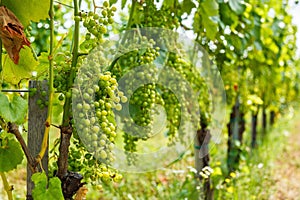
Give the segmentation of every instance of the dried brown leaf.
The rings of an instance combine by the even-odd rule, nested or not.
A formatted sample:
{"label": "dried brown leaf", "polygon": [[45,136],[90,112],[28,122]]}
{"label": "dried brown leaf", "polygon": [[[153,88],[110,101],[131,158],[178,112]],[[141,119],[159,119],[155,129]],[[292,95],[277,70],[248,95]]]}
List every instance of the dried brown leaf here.
{"label": "dried brown leaf", "polygon": [[88,191],[88,189],[84,186],[82,186],[77,192],[75,197],[74,200],[85,200],[86,199],[86,195]]}
{"label": "dried brown leaf", "polygon": [[0,6],[0,37],[5,48],[9,56],[13,61],[16,64],[18,64],[19,58],[19,53],[24,44],[25,45],[30,46],[30,42],[29,42],[24,33],[24,28],[23,26],[16,16],[15,16],[13,12],[12,12],[4,6]]}

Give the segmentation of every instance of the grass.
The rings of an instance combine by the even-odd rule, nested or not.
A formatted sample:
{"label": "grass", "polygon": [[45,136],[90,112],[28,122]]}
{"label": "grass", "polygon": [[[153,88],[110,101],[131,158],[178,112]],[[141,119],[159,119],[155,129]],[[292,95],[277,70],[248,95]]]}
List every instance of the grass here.
{"label": "grass", "polygon": [[[288,117],[280,119],[276,126],[269,130],[265,137],[260,136],[260,141],[259,148],[252,150],[246,147],[244,149],[246,156],[241,162],[238,170],[227,179],[225,177],[225,184],[222,184],[215,186],[220,189],[215,190],[215,199],[235,199],[233,200],[244,199],[254,200],[258,199],[260,200],[269,199],[274,192],[274,187],[275,182],[274,177],[274,172],[276,160],[281,153],[284,149],[287,143],[288,133],[291,129],[296,121],[299,121],[299,117],[292,120]],[[246,142],[250,143],[248,138]]]}
{"label": "grass", "polygon": [[[292,119],[290,117],[280,119],[274,127],[270,128],[265,136],[259,135],[260,139],[259,148],[252,150],[249,148],[250,144],[250,129],[245,132],[245,141],[246,145],[242,148],[244,157],[241,162],[238,170],[227,176],[226,163],[226,137],[223,137],[221,143],[211,148],[212,159],[211,164],[214,171],[212,175],[212,180],[214,187],[214,197],[216,200],[231,199],[235,200],[246,199],[260,200],[269,199],[274,192],[274,173],[276,158],[284,149],[287,143],[288,133],[295,122],[300,118]],[[93,191],[89,193],[88,199],[131,199],[140,200],[148,199],[152,200],[159,199],[198,199],[201,192],[198,181],[194,178],[193,167],[193,154],[191,149],[186,155],[182,161],[174,164],[171,168],[149,173],[139,174],[123,174],[124,178],[121,183],[112,185],[104,186],[101,192],[97,191]],[[258,129],[258,133],[262,132]]]}
{"label": "grass", "polygon": [[[278,121],[276,126],[269,129],[265,137],[260,138],[259,148],[252,150],[248,147],[250,142],[250,137],[249,130],[246,131],[245,138],[246,145],[242,148],[244,156],[237,171],[227,175],[226,164],[226,136],[223,137],[220,144],[213,145],[211,149],[211,165],[214,171],[212,174],[212,180],[214,188],[214,196],[216,200],[231,199],[235,200],[244,199],[262,200],[270,198],[271,194],[275,192],[274,183],[275,185],[274,175],[275,163],[278,156],[284,149],[287,142],[287,133],[290,132],[295,122],[299,121],[300,117],[298,116],[293,119],[290,117],[282,118]],[[181,161],[175,163],[169,168],[165,168],[153,172],[141,173],[123,173],[123,180],[119,183],[102,184],[102,188],[96,187],[88,186],[89,191],[87,199],[95,200],[99,199],[114,200],[134,200],[142,200],[177,199],[181,200],[190,199],[198,199],[201,192],[201,188],[195,176],[194,169],[194,156],[191,148],[185,155]],[[14,185],[15,191],[14,190],[15,199],[25,199],[25,161],[18,169],[8,174],[9,182]],[[0,191],[0,199],[6,199],[4,191]],[[2,189],[2,182],[0,182],[0,189]]]}

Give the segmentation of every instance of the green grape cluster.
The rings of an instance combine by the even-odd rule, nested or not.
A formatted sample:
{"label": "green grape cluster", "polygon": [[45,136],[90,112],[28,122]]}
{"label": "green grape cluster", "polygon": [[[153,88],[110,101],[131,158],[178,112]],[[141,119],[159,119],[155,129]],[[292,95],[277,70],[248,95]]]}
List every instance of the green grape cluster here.
{"label": "green grape cluster", "polygon": [[137,151],[137,143],[139,139],[138,137],[135,137],[130,134],[126,133],[123,134],[124,143],[124,147],[127,160],[128,165],[134,165],[136,163],[137,159],[137,154],[134,153]]}
{"label": "green grape cluster", "polygon": [[159,9],[158,10],[153,0],[146,0],[144,4],[143,5],[144,19],[143,23],[145,27],[157,27],[162,28],[173,29],[179,27],[180,24],[178,19],[176,15],[177,10],[176,9],[172,10],[170,8],[163,6]]}
{"label": "green grape cluster", "polygon": [[92,154],[102,162],[108,164],[116,159],[112,151],[114,148],[114,143],[116,135],[116,130],[115,117],[112,109],[121,110],[122,108],[121,102],[127,102],[127,99],[117,87],[118,85],[117,80],[112,76],[110,72],[100,73],[98,71],[98,83],[91,86],[91,81],[95,81],[93,70],[85,73],[83,72],[81,76],[77,81],[77,87],[73,89],[73,99],[75,107],[76,113],[73,113],[76,125],[76,130],[82,141],[90,152],[95,152]]}
{"label": "green grape cluster", "polygon": [[[127,97],[130,97],[129,108],[130,116],[123,116],[120,114],[123,119],[124,125],[123,129],[124,131],[123,137],[124,141],[124,147],[127,154],[128,164],[133,164],[137,156],[132,152],[136,152],[136,144],[139,139],[145,140],[153,135],[153,120],[151,117],[155,112],[155,104],[163,104],[161,97],[156,90],[156,79],[157,69],[153,64],[159,54],[160,47],[155,47],[155,43],[153,39],[148,40],[144,35],[139,38],[134,38],[132,41],[129,37],[127,40],[130,47],[125,43],[123,46],[130,49],[135,49],[126,53],[126,48],[122,50],[122,46],[118,48],[120,52],[124,51],[125,53],[120,53],[121,55],[116,61],[112,67],[111,70],[118,80],[126,74],[126,80],[122,89]],[[136,86],[140,86],[133,91],[132,89]],[[135,46],[130,46],[130,45],[139,44]]]}
{"label": "green grape cluster", "polygon": [[[146,64],[153,63],[154,60],[159,56],[159,52],[160,48],[159,47],[155,47],[155,41],[152,39],[148,40],[146,37],[142,36],[140,39],[136,38],[132,39],[129,38],[127,42],[119,47],[118,52],[119,57],[116,58],[116,62],[114,62],[112,67],[111,70],[118,80],[125,74],[136,67]],[[132,51],[128,51],[128,49],[133,49]]]}
{"label": "green grape cluster", "polygon": [[107,25],[111,24],[114,22],[113,17],[116,10],[116,6],[110,6],[108,2],[104,0],[100,15],[95,12],[91,11],[87,13],[85,12],[81,12],[80,15],[77,20],[83,20],[83,26],[87,29],[87,33],[86,33],[84,42],[81,44],[81,48],[84,49],[92,49],[103,42],[103,35],[107,33]]}
{"label": "green grape cluster", "polygon": [[177,141],[178,137],[178,130],[180,125],[181,115],[181,105],[178,99],[174,93],[166,88],[162,88],[162,98],[164,102],[164,107],[167,114],[167,122],[168,120],[167,126],[169,130],[168,130],[167,134],[169,137],[170,144],[172,144]]}
{"label": "green grape cluster", "polygon": [[103,163],[100,162],[93,154],[88,152],[83,146],[80,141],[74,138],[73,139],[72,144],[70,148],[70,153],[68,159],[69,166],[69,170],[79,172],[84,175],[85,182],[90,183],[93,185],[102,186],[100,185],[104,182],[105,183],[111,181],[116,182],[120,182],[122,179],[122,175],[120,174],[115,170],[111,168],[107,165]]}
{"label": "green grape cluster", "polygon": [[[167,118],[168,122],[167,126],[169,129],[168,134],[171,144],[179,140],[183,141],[186,123],[187,122],[192,122],[192,127],[197,128],[199,124],[199,114],[193,106],[198,106],[198,96],[194,95],[194,93],[199,85],[203,84],[203,80],[200,75],[197,71],[194,66],[187,62],[179,55],[175,53],[169,53],[167,61],[166,66],[174,69],[177,73],[166,73],[167,77],[168,83],[161,88],[162,94],[162,98],[164,102],[164,106],[167,114]],[[164,76],[160,78],[165,79]]]}
{"label": "green grape cluster", "polygon": [[[54,83],[53,85],[56,90],[56,91],[61,92],[67,91],[67,77],[69,77],[71,68],[72,57],[71,53],[67,52],[63,53],[65,54],[61,54],[57,56],[56,62],[54,62]],[[60,99],[61,99],[63,100],[64,99],[60,97]]]}

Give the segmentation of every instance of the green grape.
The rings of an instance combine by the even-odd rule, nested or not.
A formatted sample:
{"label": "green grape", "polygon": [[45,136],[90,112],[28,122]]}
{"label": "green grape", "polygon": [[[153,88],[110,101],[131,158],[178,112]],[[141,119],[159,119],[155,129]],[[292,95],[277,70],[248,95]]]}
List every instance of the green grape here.
{"label": "green grape", "polygon": [[111,9],[114,13],[117,9],[115,6],[112,6]]}
{"label": "green grape", "polygon": [[107,8],[109,7],[109,5],[108,1],[104,1],[103,4],[104,7]]}
{"label": "green grape", "polygon": [[75,16],[74,20],[78,22],[81,21],[81,17],[79,16]]}
{"label": "green grape", "polygon": [[102,14],[103,17],[106,17],[107,15],[107,11],[106,10],[102,10],[101,14]]}

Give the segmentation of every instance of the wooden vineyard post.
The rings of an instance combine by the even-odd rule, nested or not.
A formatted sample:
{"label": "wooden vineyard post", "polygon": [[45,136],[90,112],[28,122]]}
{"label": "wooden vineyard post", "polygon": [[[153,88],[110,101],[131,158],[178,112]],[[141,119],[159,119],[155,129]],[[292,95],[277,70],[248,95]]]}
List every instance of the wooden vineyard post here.
{"label": "wooden vineyard post", "polygon": [[[29,88],[36,88],[37,92],[33,96],[29,95],[28,106],[28,130],[27,145],[32,156],[36,157],[40,150],[42,142],[45,129],[45,123],[47,116],[47,106],[41,109],[37,102],[40,98],[43,102],[48,100],[48,86],[47,81],[29,81]],[[31,180],[32,172],[27,164],[27,191],[26,200],[32,200],[32,192],[34,185]],[[46,174],[48,174],[48,148],[42,161],[42,167]],[[46,91],[47,95],[45,96],[42,95],[42,91]],[[40,164],[38,164],[38,170],[41,171]]]}

